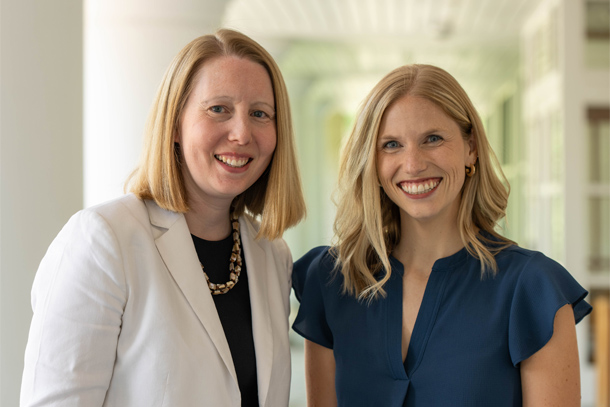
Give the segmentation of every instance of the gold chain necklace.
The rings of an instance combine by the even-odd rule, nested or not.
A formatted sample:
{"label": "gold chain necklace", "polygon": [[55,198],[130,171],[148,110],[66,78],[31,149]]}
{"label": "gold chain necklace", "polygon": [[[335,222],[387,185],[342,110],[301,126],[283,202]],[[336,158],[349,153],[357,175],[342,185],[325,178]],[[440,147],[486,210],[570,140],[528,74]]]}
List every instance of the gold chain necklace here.
{"label": "gold chain necklace", "polygon": [[233,245],[229,268],[230,272],[230,279],[226,283],[218,284],[212,283],[204,269],[204,267],[201,263],[201,267],[212,295],[218,295],[227,293],[230,290],[237,284],[241,271],[242,263],[239,230],[239,226],[238,217],[233,213],[231,213],[231,217],[233,240],[234,244]]}

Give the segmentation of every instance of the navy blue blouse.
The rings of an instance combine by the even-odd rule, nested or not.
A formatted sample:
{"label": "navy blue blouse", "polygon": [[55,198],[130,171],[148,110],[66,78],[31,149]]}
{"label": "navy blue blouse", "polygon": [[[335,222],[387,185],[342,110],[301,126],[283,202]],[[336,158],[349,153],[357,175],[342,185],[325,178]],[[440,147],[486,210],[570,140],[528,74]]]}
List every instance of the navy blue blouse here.
{"label": "navy blue blouse", "polygon": [[587,293],[562,266],[538,252],[530,251],[514,246],[504,250],[496,256],[499,271],[496,276],[481,279],[480,262],[463,249],[451,256],[435,261],[417,317],[404,364],[401,352],[402,326],[402,286],[403,266],[397,259],[390,258],[393,273],[384,287],[388,296],[367,303],[341,293],[343,278],[340,273],[333,273],[334,259],[325,246],[313,249],[294,264],[293,285],[301,304],[293,329],[306,339],[333,350],[336,363],[335,383],[339,406],[353,407],[362,406],[522,406],[519,364],[543,347],[552,336],[555,313],[565,304],[572,304],[576,323],[591,312],[591,307],[584,299]]}

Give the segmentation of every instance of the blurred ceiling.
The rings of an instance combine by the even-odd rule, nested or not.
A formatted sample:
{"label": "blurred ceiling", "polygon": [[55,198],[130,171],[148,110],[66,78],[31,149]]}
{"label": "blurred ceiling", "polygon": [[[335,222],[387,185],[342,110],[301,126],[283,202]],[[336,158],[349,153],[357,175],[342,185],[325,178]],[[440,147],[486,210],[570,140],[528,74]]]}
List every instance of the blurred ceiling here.
{"label": "blurred ceiling", "polygon": [[381,75],[400,65],[408,63],[431,63],[445,68],[459,80],[475,101],[485,99],[492,89],[508,77],[513,77],[518,69],[519,37],[523,25],[542,0],[231,0],[225,11],[222,25],[240,30],[259,40],[274,53],[287,76],[308,77],[345,78],[351,75],[369,75],[379,79]]}
{"label": "blurred ceiling", "polygon": [[224,22],[241,27],[245,31],[268,36],[278,36],[295,39],[357,41],[369,41],[373,38],[386,38],[401,42],[409,42],[409,46],[421,46],[432,41],[441,40],[452,43],[469,43],[480,44],[512,42],[516,39],[524,21],[539,4],[541,0],[233,0],[227,8]]}

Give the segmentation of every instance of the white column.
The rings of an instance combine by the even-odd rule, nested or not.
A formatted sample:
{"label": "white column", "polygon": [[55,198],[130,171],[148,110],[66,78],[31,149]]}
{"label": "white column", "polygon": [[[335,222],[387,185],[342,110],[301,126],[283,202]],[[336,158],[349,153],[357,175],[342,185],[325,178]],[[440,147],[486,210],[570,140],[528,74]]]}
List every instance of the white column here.
{"label": "white column", "polygon": [[1,46],[0,71],[0,231],[0,406],[18,406],[24,351],[31,319],[30,292],[33,279],[39,262],[51,241],[71,215],[82,206],[82,2],[67,0],[43,1],[28,0],[2,0],[0,4],[0,42]]}
{"label": "white column", "polygon": [[[588,136],[586,124],[585,81],[586,76],[584,47],[585,39],[585,2],[569,0],[560,0],[562,12],[560,22],[562,30],[560,62],[563,74],[562,81],[563,96],[564,160],[566,164],[564,184],[565,198],[565,266],[581,284],[588,288],[589,276],[587,261],[587,249],[586,245],[588,229],[587,200],[586,187],[588,183],[586,140]],[[591,317],[587,317],[577,326],[578,340],[581,362],[581,389],[583,406],[591,406],[595,404],[595,371],[587,359],[589,346]]]}
{"label": "white column", "polygon": [[563,11],[561,18],[563,39],[560,58],[563,74],[563,122],[565,139],[564,160],[566,166],[564,184],[565,198],[566,268],[580,281],[586,285],[588,276],[586,258],[587,252],[585,245],[587,226],[586,206],[587,162],[586,141],[587,136],[586,117],[587,107],[584,102],[583,83],[580,79],[585,77],[584,60],[585,56],[584,51],[585,29],[584,2],[575,2],[571,0],[562,0],[562,7]]}
{"label": "white column", "polygon": [[177,52],[191,40],[201,35],[214,32],[220,25],[228,1],[174,0],[130,0],[85,0],[85,118],[84,165],[85,207],[122,195],[123,183],[137,163],[141,149],[145,122],[157,88],[166,69]]}

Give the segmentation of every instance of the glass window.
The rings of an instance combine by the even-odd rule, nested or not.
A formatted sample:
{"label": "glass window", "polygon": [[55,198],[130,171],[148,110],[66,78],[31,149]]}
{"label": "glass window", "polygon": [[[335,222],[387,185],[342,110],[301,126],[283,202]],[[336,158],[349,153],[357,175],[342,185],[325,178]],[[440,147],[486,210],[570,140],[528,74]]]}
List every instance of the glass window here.
{"label": "glass window", "polygon": [[595,69],[606,69],[610,67],[610,2],[607,0],[589,0],[586,4],[586,33],[585,56],[585,64],[588,68]]}
{"label": "glass window", "polygon": [[589,225],[590,231],[589,252],[589,269],[594,272],[606,271],[610,270],[610,198],[606,197],[593,197],[589,199]]}
{"label": "glass window", "polygon": [[588,112],[589,155],[589,180],[593,183],[610,183],[610,109],[606,108],[591,108]]}
{"label": "glass window", "polygon": [[589,159],[589,199],[588,208],[589,214],[589,269],[594,272],[603,272],[610,273],[610,108],[589,108],[588,113]]}

